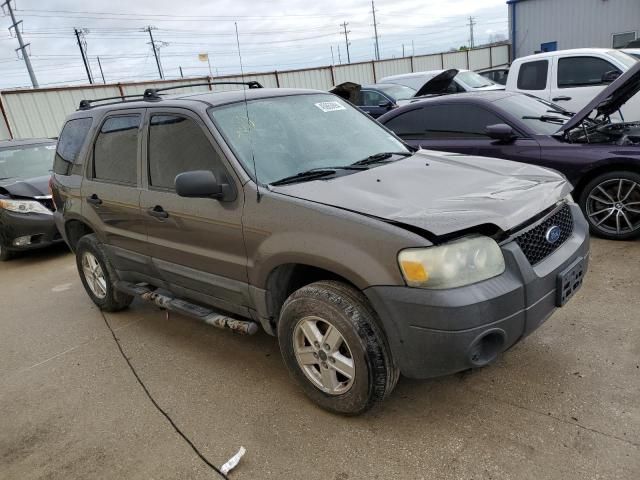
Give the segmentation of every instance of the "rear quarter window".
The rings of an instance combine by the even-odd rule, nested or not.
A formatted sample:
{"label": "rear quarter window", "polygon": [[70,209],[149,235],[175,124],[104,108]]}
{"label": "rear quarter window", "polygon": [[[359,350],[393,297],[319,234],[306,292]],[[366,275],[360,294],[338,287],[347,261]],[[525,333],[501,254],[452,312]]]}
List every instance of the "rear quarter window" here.
{"label": "rear quarter window", "polygon": [[70,175],[74,165],[81,165],[81,161],[79,155],[86,140],[92,124],[92,118],[79,118],[68,121],[63,128],[58,141],[53,167],[54,173],[61,175]]}
{"label": "rear quarter window", "polygon": [[545,90],[547,86],[548,67],[549,63],[548,60],[539,60],[530,62],[523,63],[520,67],[518,75],[517,86],[518,90]]}

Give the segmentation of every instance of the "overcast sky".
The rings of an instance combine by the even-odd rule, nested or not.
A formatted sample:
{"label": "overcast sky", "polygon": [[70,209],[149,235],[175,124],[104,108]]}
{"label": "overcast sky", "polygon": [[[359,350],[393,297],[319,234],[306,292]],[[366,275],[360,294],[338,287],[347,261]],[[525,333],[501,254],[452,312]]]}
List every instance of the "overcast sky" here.
{"label": "overcast sky", "polygon": [[[23,20],[24,41],[31,43],[30,52],[37,78],[41,86],[88,83],[74,32],[75,27],[89,30],[85,35],[93,75],[102,82],[97,61],[100,57],[107,82],[158,79],[157,68],[145,27],[152,26],[155,40],[167,43],[159,49],[166,78],[179,78],[181,65],[185,76],[208,75],[208,64],[198,60],[198,53],[209,53],[213,74],[231,74],[240,72],[234,21],[238,25],[244,72],[283,70],[325,65],[333,63],[339,63],[338,46],[342,63],[347,62],[344,33],[340,24],[348,21],[351,62],[371,60],[374,56],[371,2],[367,0],[325,0],[317,2],[306,0],[273,0],[260,2],[244,0],[109,0],[13,0],[18,20]],[[381,58],[401,57],[404,43],[405,55],[439,52],[469,44],[468,16],[475,18],[475,44],[485,43],[497,35],[507,36],[507,8],[505,0],[376,0],[376,10]],[[0,88],[31,86],[23,60],[16,59],[17,40],[6,31],[11,23],[9,16],[0,16]]]}

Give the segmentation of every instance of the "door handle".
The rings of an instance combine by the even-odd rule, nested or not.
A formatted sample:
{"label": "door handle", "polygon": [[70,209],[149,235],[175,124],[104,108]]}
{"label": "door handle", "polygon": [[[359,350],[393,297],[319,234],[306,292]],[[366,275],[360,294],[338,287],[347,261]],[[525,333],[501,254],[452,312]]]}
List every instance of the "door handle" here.
{"label": "door handle", "polygon": [[564,96],[558,96],[560,97],[556,97],[552,98],[552,101],[568,101],[572,100],[572,97]]}
{"label": "door handle", "polygon": [[156,205],[156,206],[147,210],[147,213],[151,216],[158,218],[164,219],[169,217],[169,213],[164,210],[162,206]]}
{"label": "door handle", "polygon": [[87,198],[87,202],[93,205],[101,205],[103,202],[98,196],[97,194],[93,194],[88,197]]}

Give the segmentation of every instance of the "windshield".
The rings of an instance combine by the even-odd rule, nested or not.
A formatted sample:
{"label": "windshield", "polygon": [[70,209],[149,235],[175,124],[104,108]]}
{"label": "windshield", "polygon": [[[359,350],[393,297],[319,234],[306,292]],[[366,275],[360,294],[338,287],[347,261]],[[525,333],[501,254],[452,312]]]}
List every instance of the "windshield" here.
{"label": "windshield", "polygon": [[621,51],[615,50],[610,50],[608,53],[614,58],[624,65],[628,69],[635,65],[638,59],[627,54]]}
{"label": "windshield", "polygon": [[[564,123],[571,118],[568,113],[562,114],[562,108],[555,105],[527,95],[511,95],[494,101],[495,105],[512,115],[528,126],[529,129],[536,134],[551,135],[557,132]],[[548,117],[552,117],[552,120],[546,119]]]}
{"label": "windshield", "polygon": [[460,80],[466,85],[471,88],[480,88],[495,85],[495,83],[487,78],[480,75],[475,72],[471,71],[463,71],[465,72],[460,72],[456,75],[456,79]]}
{"label": "windshield", "polygon": [[401,85],[376,85],[375,87],[396,100],[403,100],[411,98],[416,94],[416,90],[407,86]]}
{"label": "windshield", "polygon": [[38,145],[27,145],[0,150],[0,179],[13,178],[24,179],[48,175],[52,168],[55,151],[55,144],[42,144]]}
{"label": "windshield", "polygon": [[254,177],[254,161],[259,181],[266,184],[314,168],[348,166],[355,162],[380,152],[408,152],[403,144],[373,120],[361,113],[345,101],[332,95],[324,94],[311,94],[274,97],[254,100],[244,103],[236,103],[210,109],[209,114],[249,174]]}

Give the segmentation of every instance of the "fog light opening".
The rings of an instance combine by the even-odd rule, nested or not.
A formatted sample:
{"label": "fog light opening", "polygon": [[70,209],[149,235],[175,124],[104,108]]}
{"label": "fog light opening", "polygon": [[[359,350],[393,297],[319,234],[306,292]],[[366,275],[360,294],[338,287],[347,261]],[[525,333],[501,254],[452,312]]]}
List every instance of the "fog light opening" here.
{"label": "fog light opening", "polygon": [[12,245],[18,247],[22,247],[30,245],[32,242],[32,238],[29,234],[29,236],[24,236],[18,237],[13,240]]}
{"label": "fog light opening", "polygon": [[503,349],[506,342],[506,335],[504,331],[499,329],[484,332],[482,335],[475,339],[470,348],[468,358],[471,365],[475,367],[480,367],[492,362],[496,359],[498,355]]}

